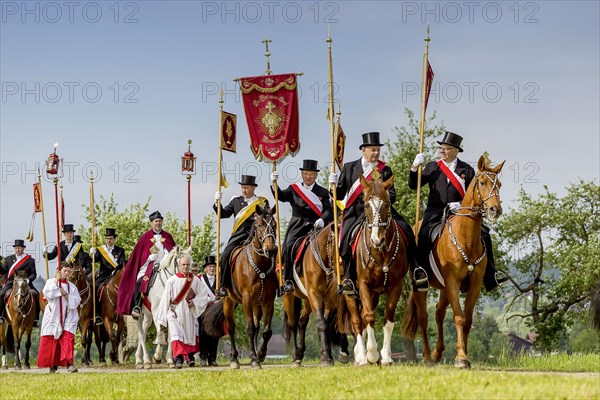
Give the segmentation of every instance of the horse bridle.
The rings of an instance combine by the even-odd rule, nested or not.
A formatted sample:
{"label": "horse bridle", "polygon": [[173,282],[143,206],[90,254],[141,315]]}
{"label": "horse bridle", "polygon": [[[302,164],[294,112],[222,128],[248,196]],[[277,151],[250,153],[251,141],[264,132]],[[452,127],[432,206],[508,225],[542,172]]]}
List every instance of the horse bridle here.
{"label": "horse bridle", "polygon": [[[16,304],[17,302],[17,307],[16,307],[18,311],[21,315],[24,320],[29,313],[30,313],[33,306],[33,301],[31,293],[26,278],[15,278],[14,282],[17,289],[15,296]],[[26,306],[29,302],[29,309],[25,312],[21,309]],[[24,304],[21,304],[21,298],[25,298]],[[29,290],[26,290],[22,287],[25,287]],[[26,295],[29,294],[29,296]]]}
{"label": "horse bridle", "polygon": [[[85,283],[85,288],[79,291],[80,296],[82,300],[79,305],[79,308],[82,309],[89,301],[91,297],[91,293],[90,286],[83,272],[84,271],[82,267],[78,265],[78,268],[71,271],[69,278],[76,273],[77,275],[76,282],[70,281],[75,284],[82,278]],[[88,294],[87,295],[84,302],[83,298],[84,294]]]}
{"label": "horse bridle", "polygon": [[[473,189],[473,193],[476,193],[480,204],[473,207],[463,206],[451,211],[455,216],[469,216],[486,215],[488,206],[487,208],[486,202],[493,197],[499,197],[498,174],[490,171],[484,171],[480,172],[478,171],[474,177],[475,183]],[[492,182],[492,187],[486,197],[484,199],[481,193],[478,182],[478,177],[483,175]],[[469,210],[472,212],[466,213],[461,213],[461,210]]]}
{"label": "horse bridle", "polygon": [[254,252],[258,255],[262,257],[269,258],[262,246],[264,242],[267,238],[272,237],[275,242],[276,239],[274,227],[271,224],[273,220],[273,216],[271,214],[267,220],[267,218],[263,218],[267,226],[264,230],[264,234],[259,236],[258,228],[254,238],[259,241],[259,246],[257,247],[254,246],[254,241],[253,239],[250,243]]}

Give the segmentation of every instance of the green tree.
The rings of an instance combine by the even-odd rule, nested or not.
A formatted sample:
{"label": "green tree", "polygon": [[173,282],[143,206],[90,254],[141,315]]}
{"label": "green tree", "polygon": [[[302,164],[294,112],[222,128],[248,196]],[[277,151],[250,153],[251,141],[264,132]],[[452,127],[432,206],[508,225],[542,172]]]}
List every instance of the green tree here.
{"label": "green tree", "polygon": [[600,275],[600,187],[594,182],[585,182],[581,180],[576,184],[569,185],[566,196],[560,198],[546,187],[545,192],[534,198],[522,190],[518,193],[518,207],[508,212],[499,223],[497,231],[502,241],[503,255],[500,263],[511,272],[512,298],[507,308],[508,312],[525,297],[528,308],[518,310],[508,318],[530,319],[530,324],[539,335],[536,344],[542,351],[555,349],[569,326],[585,317],[585,309],[595,283]]}

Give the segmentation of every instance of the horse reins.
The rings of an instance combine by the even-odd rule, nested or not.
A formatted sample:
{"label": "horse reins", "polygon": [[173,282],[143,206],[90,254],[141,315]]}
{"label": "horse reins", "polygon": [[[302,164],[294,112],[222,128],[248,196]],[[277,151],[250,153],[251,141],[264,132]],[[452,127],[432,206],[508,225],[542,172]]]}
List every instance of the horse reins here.
{"label": "horse reins", "polygon": [[[33,305],[33,295],[30,289],[29,292],[29,296],[26,296],[26,290],[22,289],[23,283],[19,283],[16,295],[17,297],[17,309],[21,315],[23,320],[28,316],[32,309]],[[29,302],[29,309],[25,314],[22,310],[22,307],[26,306]],[[25,304],[19,304],[22,297],[25,297]],[[23,282],[23,279],[18,279],[19,282]],[[26,283],[25,286],[29,289],[29,287]]]}

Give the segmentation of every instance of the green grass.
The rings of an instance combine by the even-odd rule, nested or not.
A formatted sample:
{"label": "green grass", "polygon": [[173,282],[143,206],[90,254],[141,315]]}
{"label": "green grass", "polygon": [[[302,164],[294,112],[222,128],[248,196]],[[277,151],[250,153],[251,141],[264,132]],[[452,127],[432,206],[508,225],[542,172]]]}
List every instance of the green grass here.
{"label": "green grass", "polygon": [[375,366],[361,367],[336,365],[332,368],[322,368],[311,366],[295,369],[286,367],[268,366],[259,371],[247,369],[233,370],[226,368],[215,371],[187,368],[180,371],[166,370],[147,372],[138,372],[120,368],[119,372],[96,372],[73,374],[28,374],[8,372],[0,374],[1,399],[29,399],[34,397],[46,399],[161,399],[234,398],[238,399],[281,398],[345,399],[456,398],[489,399],[541,398],[548,399],[598,399],[600,395],[599,374],[595,373],[575,374],[544,372],[489,371],[476,367],[469,371],[458,370],[450,366],[439,366],[432,368],[420,366],[400,365],[384,368]]}
{"label": "green grass", "polygon": [[553,371],[562,372],[600,372],[600,354],[587,354],[575,353],[571,355],[564,353],[553,355],[548,355],[536,357],[532,356],[506,357],[500,357],[496,360],[482,365],[482,367],[487,366],[495,367],[507,370]]}

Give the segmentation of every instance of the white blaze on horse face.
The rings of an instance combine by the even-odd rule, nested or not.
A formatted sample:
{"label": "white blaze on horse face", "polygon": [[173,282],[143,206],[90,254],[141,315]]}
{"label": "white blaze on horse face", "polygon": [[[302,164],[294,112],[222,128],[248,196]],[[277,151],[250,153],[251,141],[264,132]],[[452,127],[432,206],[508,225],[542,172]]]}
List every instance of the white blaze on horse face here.
{"label": "white blaze on horse face", "polygon": [[374,246],[378,246],[381,242],[379,235],[379,226],[381,218],[380,211],[381,206],[383,202],[378,196],[373,196],[369,201],[373,215],[371,223],[372,227],[371,228],[371,233],[370,238],[371,242]]}

